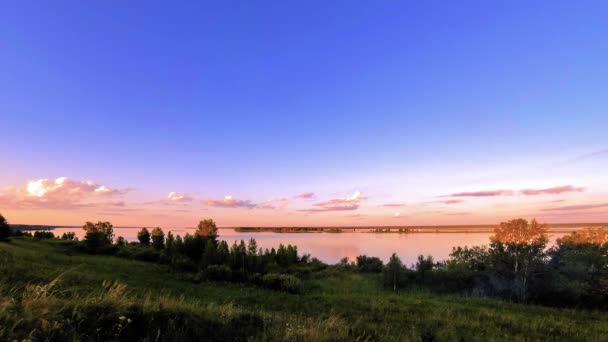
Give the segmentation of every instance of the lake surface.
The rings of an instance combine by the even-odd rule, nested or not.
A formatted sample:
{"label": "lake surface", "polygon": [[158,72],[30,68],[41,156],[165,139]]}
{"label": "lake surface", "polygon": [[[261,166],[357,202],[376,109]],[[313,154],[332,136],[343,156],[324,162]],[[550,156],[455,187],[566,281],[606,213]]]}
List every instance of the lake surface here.
{"label": "lake surface", "polygon": [[[446,259],[454,246],[470,246],[488,244],[491,233],[409,233],[405,234],[389,233],[371,233],[353,232],[331,233],[284,233],[262,232],[239,232],[229,228],[223,228],[219,230],[220,239],[227,241],[230,245],[236,240],[255,238],[259,247],[266,248],[278,247],[281,243],[285,245],[289,244],[296,245],[300,254],[308,253],[324,262],[332,264],[337,263],[342,257],[349,257],[352,261],[359,255],[377,256],[387,262],[393,252],[397,253],[406,265],[414,264],[419,254],[432,255],[437,261]],[[137,231],[141,228],[128,228],[114,227],[115,237],[122,236],[128,241],[137,241]],[[83,239],[84,231],[80,228],[57,228],[52,231],[57,237],[66,232],[75,232],[79,239]],[[175,229],[169,230],[175,235],[183,235],[194,232],[194,228],[189,229]],[[557,238],[567,233],[549,233],[549,245],[553,244]]]}

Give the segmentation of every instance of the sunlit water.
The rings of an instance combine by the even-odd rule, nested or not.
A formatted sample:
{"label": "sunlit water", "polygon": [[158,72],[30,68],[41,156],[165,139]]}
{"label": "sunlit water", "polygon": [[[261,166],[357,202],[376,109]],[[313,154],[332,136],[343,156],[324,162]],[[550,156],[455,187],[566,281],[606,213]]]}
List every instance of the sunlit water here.
{"label": "sunlit water", "polygon": [[[407,234],[346,232],[340,233],[284,233],[262,232],[239,232],[227,228],[219,230],[220,238],[231,244],[236,240],[255,238],[259,247],[266,248],[278,247],[280,243],[296,245],[300,254],[308,253],[324,262],[332,264],[337,263],[342,257],[349,257],[352,261],[359,255],[378,256],[386,262],[394,251],[408,265],[414,263],[419,254],[431,255],[437,260],[443,260],[448,257],[454,246],[470,246],[488,244],[490,233],[411,233]],[[137,241],[137,234],[138,228],[128,228],[114,227],[115,237],[122,236],[128,241]],[[78,238],[83,239],[84,231],[80,228],[57,228],[53,230],[55,236],[60,236],[65,232],[75,232]],[[175,229],[170,231],[175,235],[192,234],[195,229]],[[566,234],[564,233],[551,233],[549,237],[549,245],[553,244],[557,238]]]}

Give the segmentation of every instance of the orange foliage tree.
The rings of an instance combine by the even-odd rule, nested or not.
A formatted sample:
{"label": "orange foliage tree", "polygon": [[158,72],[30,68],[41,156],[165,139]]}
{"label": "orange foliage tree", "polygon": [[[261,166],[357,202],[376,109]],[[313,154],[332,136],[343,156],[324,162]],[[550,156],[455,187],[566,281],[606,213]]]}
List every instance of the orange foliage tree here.
{"label": "orange foliage tree", "polygon": [[544,250],[548,241],[547,234],[547,225],[538,223],[535,219],[530,222],[524,219],[521,218],[502,223],[494,229],[494,234],[490,239],[492,243],[492,251],[496,258],[510,266],[515,283],[515,292],[522,300],[526,298],[528,284],[533,266],[542,262],[545,255]]}
{"label": "orange foliage tree", "polygon": [[212,219],[206,219],[199,222],[197,229],[195,232],[195,235],[203,237],[209,237],[213,239],[217,238],[218,234],[218,229],[215,223]]}
{"label": "orange foliage tree", "polygon": [[592,244],[603,245],[608,243],[608,228],[604,227],[605,228],[587,228],[572,232],[571,234],[562,237],[557,240],[558,244]]}

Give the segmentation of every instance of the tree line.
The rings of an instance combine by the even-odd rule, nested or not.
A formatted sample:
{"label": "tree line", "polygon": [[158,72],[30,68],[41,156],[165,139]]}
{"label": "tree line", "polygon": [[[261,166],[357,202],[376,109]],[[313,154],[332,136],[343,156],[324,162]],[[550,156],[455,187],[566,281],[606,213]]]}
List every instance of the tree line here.
{"label": "tree line", "polygon": [[[578,306],[600,308],[608,308],[608,228],[588,228],[575,231],[558,239],[555,245],[548,248],[547,226],[534,220],[516,219],[497,225],[487,246],[455,247],[446,261],[435,261],[432,256],[419,256],[415,264],[407,267],[394,252],[386,264],[379,258],[360,254],[353,262],[344,257],[337,267],[368,273],[378,273],[384,287],[392,291],[408,288],[424,288],[436,291],[503,298],[508,300],[557,306]],[[218,230],[213,220],[202,220],[194,233],[176,237],[169,231],[166,235],[160,227],[149,230],[143,227],[137,234],[138,242],[129,243],[122,237],[114,238],[113,226],[110,222],[86,223],[83,227],[85,234],[83,241],[73,241],[75,248],[89,253],[106,254],[166,264],[171,271],[190,272],[194,281],[212,280],[250,283],[295,293],[303,291],[300,279],[315,271],[324,269],[328,266],[309,255],[299,255],[297,247],[291,245],[268,249],[259,248],[255,239],[236,241],[231,245],[218,238]],[[10,227],[0,214],[0,240],[9,239]],[[36,231],[33,236],[38,239],[53,237],[52,231]],[[65,240],[75,240],[75,233],[65,233],[60,237]]]}
{"label": "tree line", "polygon": [[419,256],[416,263],[410,267],[406,266],[396,254],[392,255],[385,266],[379,258],[364,256],[359,256],[354,263],[344,258],[340,264],[346,267],[353,267],[362,272],[373,272],[382,273],[383,287],[395,291],[405,288],[420,287],[440,291],[504,298],[509,300],[555,306],[576,306],[600,308],[608,308],[608,228],[587,228],[573,232],[557,240],[555,245],[548,249],[547,225],[541,224],[535,220],[515,219],[501,224],[495,228],[488,246],[454,247],[448,260],[437,262],[430,256]]}

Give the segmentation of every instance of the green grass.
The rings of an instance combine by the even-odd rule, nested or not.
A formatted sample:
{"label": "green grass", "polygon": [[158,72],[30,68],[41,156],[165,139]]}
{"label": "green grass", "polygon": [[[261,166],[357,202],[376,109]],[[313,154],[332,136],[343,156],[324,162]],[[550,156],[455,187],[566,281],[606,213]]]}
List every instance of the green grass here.
{"label": "green grass", "polygon": [[[379,275],[354,273],[331,267],[304,281],[305,293],[300,295],[271,291],[248,285],[213,283],[194,284],[186,274],[170,272],[165,266],[108,256],[70,255],[66,242],[57,240],[37,241],[27,238],[15,238],[9,243],[0,243],[0,340],[29,338],[44,340],[107,340],[109,335],[101,336],[114,328],[116,339],[138,339],[191,340],[204,335],[206,340],[380,340],[384,341],[455,340],[479,341],[504,340],[604,340],[608,333],[608,314],[600,311],[561,309],[518,304],[490,299],[436,294],[414,290],[394,294],[381,288]],[[137,336],[135,325],[146,332]]]}

